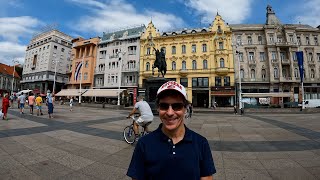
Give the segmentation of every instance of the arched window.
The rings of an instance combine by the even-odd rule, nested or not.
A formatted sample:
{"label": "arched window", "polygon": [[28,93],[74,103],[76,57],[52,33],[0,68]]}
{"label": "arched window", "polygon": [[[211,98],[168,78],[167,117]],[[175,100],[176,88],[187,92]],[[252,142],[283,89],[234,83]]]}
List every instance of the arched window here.
{"label": "arched window", "polygon": [[149,71],[150,69],[150,63],[148,61],[146,64],[146,71]]}
{"label": "arched window", "polygon": [[185,54],[186,52],[186,45],[182,45],[182,54]]}
{"label": "arched window", "polygon": [[298,68],[295,68],[294,71],[294,77],[297,78],[299,77],[299,72]]}
{"label": "arched window", "polygon": [[172,46],[172,54],[176,54],[176,46]]}
{"label": "arched window", "polygon": [[183,60],[182,63],[182,69],[185,70],[186,70],[186,61]]}
{"label": "arched window", "polygon": [[250,44],[251,46],[252,42],[252,37],[250,36],[246,37],[248,38],[248,44]]}
{"label": "arched window", "polygon": [[222,57],[220,60],[220,66],[221,68],[225,67],[224,60]]}
{"label": "arched window", "polygon": [[192,69],[197,69],[197,64],[196,60],[193,60],[192,63]]}
{"label": "arched window", "polygon": [[264,69],[262,69],[261,72],[262,79],[266,79],[266,70]]}
{"label": "arched window", "polygon": [[279,75],[278,68],[275,67],[274,70],[274,78],[279,78]]}
{"label": "arched window", "polygon": [[203,60],[203,69],[208,69],[208,67],[207,60]]}
{"label": "arched window", "polygon": [[242,80],[244,77],[244,69],[241,69],[240,72],[240,76]]}
{"label": "arched window", "polygon": [[251,79],[255,79],[255,70],[253,69],[251,69],[251,74],[250,72]]}
{"label": "arched window", "polygon": [[207,45],[206,44],[202,44],[202,52],[207,52]]}
{"label": "arched window", "polygon": [[313,78],[315,77],[315,73],[314,69],[311,69],[310,74],[310,78],[314,79]]}
{"label": "arched window", "polygon": [[176,62],[174,60],[172,63],[172,70],[176,70]]}
{"label": "arched window", "polygon": [[282,77],[287,77],[287,70],[286,69],[282,69]]}
{"label": "arched window", "polygon": [[84,80],[87,80],[88,78],[88,73],[86,73],[88,72],[84,73]]}

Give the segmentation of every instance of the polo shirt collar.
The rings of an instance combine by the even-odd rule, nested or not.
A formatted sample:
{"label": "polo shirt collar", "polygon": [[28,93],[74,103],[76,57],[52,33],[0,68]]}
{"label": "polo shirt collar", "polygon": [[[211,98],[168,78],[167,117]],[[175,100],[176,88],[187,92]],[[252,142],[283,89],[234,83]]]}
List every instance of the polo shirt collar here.
{"label": "polo shirt collar", "polygon": [[[184,141],[192,142],[192,134],[190,129],[186,127],[186,126],[184,123],[185,129],[185,134],[183,139],[181,140]],[[156,130],[156,132],[160,135],[160,139],[163,141],[168,141],[169,137],[163,133],[161,129],[163,124],[161,124],[163,123],[159,124],[159,126]]]}

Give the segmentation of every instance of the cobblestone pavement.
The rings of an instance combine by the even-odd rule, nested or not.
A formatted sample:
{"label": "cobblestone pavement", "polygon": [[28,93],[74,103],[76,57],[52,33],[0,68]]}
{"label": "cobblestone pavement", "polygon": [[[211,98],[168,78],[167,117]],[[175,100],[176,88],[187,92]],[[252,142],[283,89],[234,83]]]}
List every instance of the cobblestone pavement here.
{"label": "cobblestone pavement", "polygon": [[[68,106],[55,105],[54,119],[49,119],[47,113],[42,116],[30,115],[28,107],[22,116],[17,109],[9,109],[9,121],[0,120],[0,179],[97,179],[124,180],[129,178],[125,175],[134,147],[124,142],[122,134],[123,128],[131,123],[126,117],[129,111],[109,109],[104,109],[85,107],[74,107],[74,111],[70,112]],[[188,127],[206,137],[213,151],[213,156],[217,170],[214,179],[250,179],[254,180],[261,179],[286,179],[290,180],[297,179],[320,179],[320,114],[249,114],[242,116],[232,114],[196,113],[192,118],[186,121]],[[155,122],[150,125],[152,130],[156,129],[160,122],[157,116]]]}

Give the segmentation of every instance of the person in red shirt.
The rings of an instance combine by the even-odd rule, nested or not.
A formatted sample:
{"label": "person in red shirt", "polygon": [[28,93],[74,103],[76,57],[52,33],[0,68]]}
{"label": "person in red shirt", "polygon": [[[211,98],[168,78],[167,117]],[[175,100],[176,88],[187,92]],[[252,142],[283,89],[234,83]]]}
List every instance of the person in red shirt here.
{"label": "person in red shirt", "polygon": [[8,94],[5,94],[2,100],[2,111],[4,115],[3,118],[3,120],[7,119],[7,114],[9,106],[9,101]]}

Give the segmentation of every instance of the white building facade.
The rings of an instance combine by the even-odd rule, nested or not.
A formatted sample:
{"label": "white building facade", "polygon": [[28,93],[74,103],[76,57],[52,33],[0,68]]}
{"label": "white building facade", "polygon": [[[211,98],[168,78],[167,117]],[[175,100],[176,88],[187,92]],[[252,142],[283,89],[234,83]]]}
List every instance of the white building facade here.
{"label": "white building facade", "polygon": [[51,30],[42,33],[32,38],[32,39],[27,47],[22,77],[21,83],[22,89],[29,89],[34,90],[35,93],[44,93],[48,90],[53,91],[55,73],[56,71],[55,92],[60,91],[64,85],[68,82],[68,78],[67,74],[71,63],[70,59],[72,44],[72,37],[61,32],[57,30]]}
{"label": "white building facade", "polygon": [[119,88],[119,81],[121,82],[120,87],[122,89],[127,89],[130,95],[130,99],[129,101],[132,105],[133,101],[133,97],[136,95],[138,86],[139,65],[140,45],[140,35],[145,29],[145,25],[141,25],[135,27],[109,33],[104,33],[100,43],[99,43],[97,59],[95,71],[95,88],[111,89],[115,89]]}

